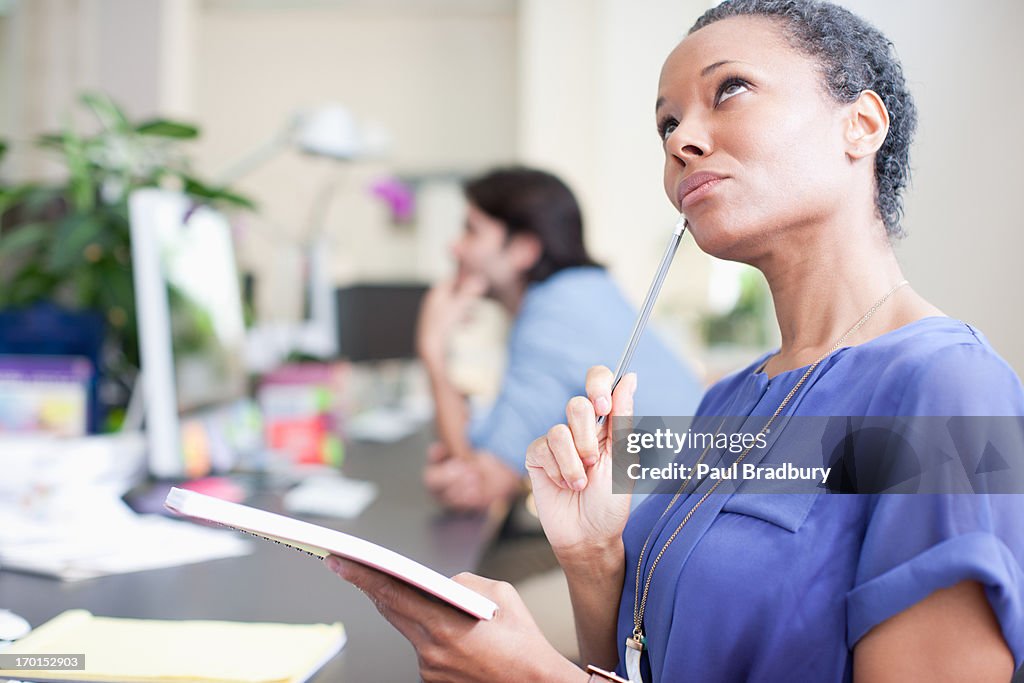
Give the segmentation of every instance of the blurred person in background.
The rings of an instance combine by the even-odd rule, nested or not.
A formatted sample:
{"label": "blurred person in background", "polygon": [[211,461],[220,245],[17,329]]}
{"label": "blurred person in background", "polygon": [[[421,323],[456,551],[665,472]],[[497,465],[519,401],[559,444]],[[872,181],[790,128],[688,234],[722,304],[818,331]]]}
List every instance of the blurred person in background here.
{"label": "blurred person in background", "polygon": [[[584,393],[583,376],[595,364],[614,366],[628,338],[637,314],[606,270],[590,257],[584,245],[582,213],[571,190],[553,174],[521,167],[495,169],[465,184],[467,205],[464,234],[451,246],[458,274],[432,287],[421,306],[416,349],[427,371],[435,403],[438,441],[430,447],[423,480],[442,505],[456,510],[480,510],[499,500],[512,500],[521,490],[527,446],[555,422],[564,421],[567,401]],[[485,296],[497,302],[512,319],[507,360],[499,394],[489,414],[473,422],[466,401],[451,380],[446,360],[450,338],[475,302]],[[692,371],[652,332],[644,334],[632,366],[641,380],[636,399],[639,415],[691,415],[703,390]]]}

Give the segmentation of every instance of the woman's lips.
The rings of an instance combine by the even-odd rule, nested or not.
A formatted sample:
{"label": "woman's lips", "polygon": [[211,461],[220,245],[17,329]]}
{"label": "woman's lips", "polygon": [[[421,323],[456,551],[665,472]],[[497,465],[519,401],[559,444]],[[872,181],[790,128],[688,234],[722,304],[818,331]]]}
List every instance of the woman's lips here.
{"label": "woman's lips", "polygon": [[716,174],[702,171],[694,174],[686,178],[680,185],[677,194],[681,208],[686,208],[699,201],[708,194],[725,178]]}

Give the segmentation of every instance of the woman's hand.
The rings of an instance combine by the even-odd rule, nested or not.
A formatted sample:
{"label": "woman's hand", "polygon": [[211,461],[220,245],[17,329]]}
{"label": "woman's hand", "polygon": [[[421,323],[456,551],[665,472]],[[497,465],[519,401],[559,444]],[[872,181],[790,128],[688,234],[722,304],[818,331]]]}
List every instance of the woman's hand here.
{"label": "woman's hand", "polygon": [[611,391],[613,374],[607,367],[597,366],[588,371],[586,382],[587,397],[574,397],[566,406],[567,424],[553,426],[546,435],[534,441],[527,451],[526,462],[541,523],[554,551],[561,556],[580,552],[584,555],[618,545],[629,513],[631,496],[627,494],[612,494],[612,418],[600,426],[595,423],[598,416],[613,414],[621,430],[621,419],[631,419],[633,412],[633,397],[636,387],[636,375],[631,373],[622,378],[613,395]]}
{"label": "woman's hand", "polygon": [[496,615],[491,621],[478,620],[428,596],[401,581],[383,573],[335,556],[330,556],[324,560],[327,567],[352,584],[369,597],[379,611],[414,647],[418,656],[421,677],[424,683],[480,683],[542,681],[582,683],[588,679],[585,673],[555,651],[542,635],[514,588],[506,583],[493,581],[468,573],[455,576],[455,581],[489,598],[500,606]]}

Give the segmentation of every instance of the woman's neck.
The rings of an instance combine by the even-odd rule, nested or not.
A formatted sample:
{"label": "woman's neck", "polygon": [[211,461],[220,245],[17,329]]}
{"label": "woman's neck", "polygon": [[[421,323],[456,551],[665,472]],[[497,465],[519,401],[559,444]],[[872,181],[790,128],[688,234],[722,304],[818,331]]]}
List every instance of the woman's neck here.
{"label": "woman's neck", "polygon": [[[784,248],[776,249],[755,265],[764,273],[771,290],[781,335],[780,351],[768,361],[764,369],[770,376],[812,363],[825,353],[883,297],[905,277],[885,236],[860,225],[805,231]],[[863,326],[843,342],[846,346],[858,344],[924,316],[941,313],[905,286],[891,295]]]}

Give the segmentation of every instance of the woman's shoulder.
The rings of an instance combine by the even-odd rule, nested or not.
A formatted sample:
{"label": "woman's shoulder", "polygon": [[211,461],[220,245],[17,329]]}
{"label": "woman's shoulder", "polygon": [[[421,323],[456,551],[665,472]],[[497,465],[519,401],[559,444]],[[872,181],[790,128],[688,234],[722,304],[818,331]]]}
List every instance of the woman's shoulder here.
{"label": "woman's shoulder", "polygon": [[[818,377],[813,381],[816,400],[804,407],[810,411],[831,414],[872,415],[1024,415],[1024,388],[1014,371],[994,349],[982,333],[970,324],[948,317],[933,316],[920,319],[891,331],[861,345],[842,349],[825,361]],[[706,393],[698,414],[719,414],[728,409],[733,398],[751,393],[744,389],[757,388],[758,370],[771,353],[760,356],[744,368],[718,381]]]}
{"label": "woman's shoulder", "polygon": [[877,400],[870,414],[935,415],[1024,415],[1024,389],[1015,372],[995,350],[980,331],[968,323],[952,318],[935,316],[918,320],[846,351],[835,359],[834,369],[846,376],[850,387],[870,392]]}

